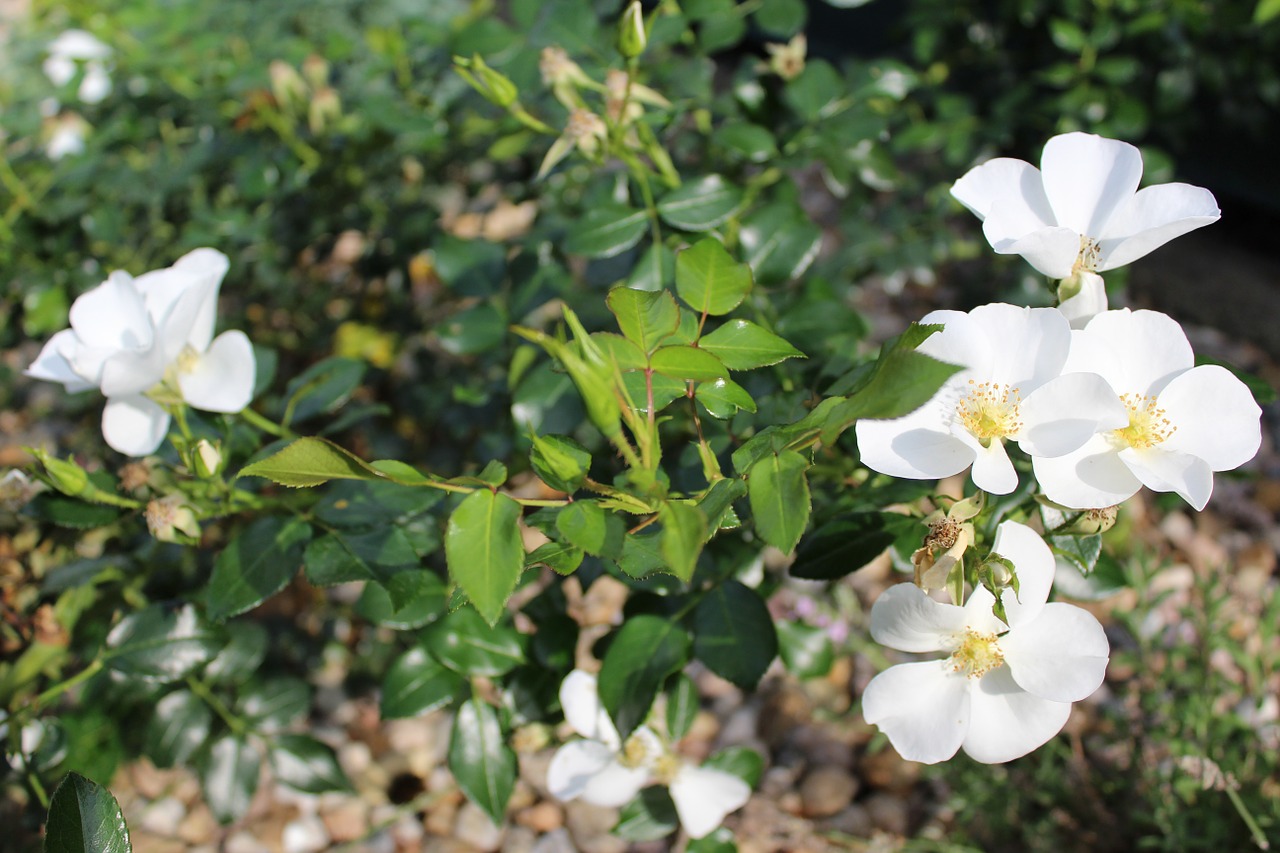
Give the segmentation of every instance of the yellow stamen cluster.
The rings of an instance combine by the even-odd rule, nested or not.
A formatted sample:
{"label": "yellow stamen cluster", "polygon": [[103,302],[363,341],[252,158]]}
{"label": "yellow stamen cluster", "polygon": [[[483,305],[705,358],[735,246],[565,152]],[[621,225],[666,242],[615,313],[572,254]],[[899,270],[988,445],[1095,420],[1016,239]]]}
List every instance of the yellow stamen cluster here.
{"label": "yellow stamen cluster", "polygon": [[634,733],[624,744],[618,759],[619,763],[628,768],[637,768],[649,764],[655,758],[650,753],[651,744],[646,738]]}
{"label": "yellow stamen cluster", "polygon": [[178,355],[174,363],[176,371],[180,374],[191,372],[200,360],[200,355],[191,345],[186,345]]}
{"label": "yellow stamen cluster", "polygon": [[979,440],[985,448],[992,439],[1008,437],[1018,432],[1024,426],[1019,419],[1020,389],[988,382],[978,383],[971,379],[969,392],[957,405],[957,415],[967,430]]}
{"label": "yellow stamen cluster", "polygon": [[1004,664],[1004,659],[995,634],[978,632],[972,629],[966,629],[959,646],[947,661],[953,672],[962,673],[971,678],[979,678]]}
{"label": "yellow stamen cluster", "polygon": [[1099,242],[1090,237],[1082,235],[1080,239],[1080,247],[1077,259],[1073,267],[1073,273],[1083,272],[1096,272],[1101,262],[1101,250]]}
{"label": "yellow stamen cluster", "polygon": [[653,763],[652,772],[654,777],[660,784],[669,785],[673,782],[680,769],[680,760],[670,753],[665,753]]}
{"label": "yellow stamen cluster", "polygon": [[1129,411],[1129,425],[1112,433],[1120,442],[1136,449],[1146,449],[1162,443],[1176,432],[1177,427],[1171,423],[1164,410],[1158,406],[1156,397],[1136,394],[1123,394],[1120,399]]}

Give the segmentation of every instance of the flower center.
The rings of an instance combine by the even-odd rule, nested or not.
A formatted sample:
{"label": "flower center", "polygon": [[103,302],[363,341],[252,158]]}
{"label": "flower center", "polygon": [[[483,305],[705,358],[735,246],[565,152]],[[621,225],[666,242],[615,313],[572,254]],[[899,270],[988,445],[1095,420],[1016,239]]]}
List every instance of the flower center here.
{"label": "flower center", "polygon": [[1004,660],[995,634],[978,632],[972,629],[966,629],[959,646],[947,661],[953,672],[962,673],[971,678],[980,678],[988,672],[1003,665]]}
{"label": "flower center", "polygon": [[174,363],[174,367],[179,374],[189,373],[194,370],[200,359],[200,354],[190,345],[186,345],[178,355]]}
{"label": "flower center", "polygon": [[947,550],[955,545],[961,529],[961,522],[955,519],[947,518],[941,518],[930,523],[929,530],[924,542],[925,546],[931,550]]}
{"label": "flower center", "polygon": [[670,785],[674,780],[680,769],[680,760],[670,753],[664,753],[654,763],[653,774],[658,784]]}
{"label": "flower center", "polygon": [[1176,432],[1177,427],[1171,424],[1164,410],[1157,405],[1157,397],[1134,394],[1123,394],[1120,399],[1129,411],[1129,425],[1112,433],[1117,440],[1125,445],[1138,449],[1150,448],[1163,442]]}
{"label": "flower center", "polygon": [[1077,259],[1073,267],[1073,273],[1083,272],[1096,272],[1101,262],[1101,250],[1098,241],[1091,237],[1080,235],[1080,247]]}
{"label": "flower center", "polygon": [[969,393],[958,402],[956,412],[965,428],[986,448],[993,438],[1003,438],[1017,433],[1023,426],[1019,419],[1020,389],[988,382],[976,383],[970,379]]}
{"label": "flower center", "polygon": [[632,769],[642,767],[652,762],[657,756],[652,755],[651,742],[639,734],[633,734],[624,744],[618,758],[619,763],[628,768]]}

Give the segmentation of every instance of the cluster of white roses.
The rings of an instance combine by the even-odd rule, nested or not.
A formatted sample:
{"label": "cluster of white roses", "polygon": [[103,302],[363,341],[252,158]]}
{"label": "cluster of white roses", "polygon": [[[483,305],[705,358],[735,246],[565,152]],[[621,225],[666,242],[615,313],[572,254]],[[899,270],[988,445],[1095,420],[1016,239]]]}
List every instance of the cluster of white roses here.
{"label": "cluster of white roses", "polygon": [[257,368],[252,346],[243,331],[228,331],[214,338],[218,291],[230,264],[224,254],[204,247],[184,255],[173,266],[134,277],[123,271],[112,272],[106,281],[77,298],[70,309],[70,327],[51,338],[25,374],[35,378],[62,383],[70,393],[97,387],[107,398],[102,421],[104,439],[113,449],[131,456],[145,456],[158,449],[168,431],[172,408],[186,404],[205,411],[229,413],[241,411],[251,400]]}
{"label": "cluster of white roses", "polygon": [[[1202,188],[1175,183],[1137,190],[1143,163],[1136,147],[1080,132],[1054,137],[1045,145],[1041,168],[1003,157],[976,167],[955,183],[951,193],[984,221],[984,234],[997,252],[1021,255],[1038,270],[1060,280],[1058,309],[989,304],[969,312],[935,311],[922,320],[945,328],[922,343],[919,351],[962,367],[925,406],[902,419],[858,422],[856,430],[863,463],[873,470],[904,478],[939,479],[970,469],[974,484],[986,493],[1009,494],[1019,483],[1005,443],[1013,441],[1029,456],[1043,496],[1069,509],[1102,510],[1124,501],[1143,487],[1178,494],[1198,510],[1207,505],[1215,472],[1236,468],[1253,457],[1261,443],[1260,409],[1245,384],[1218,365],[1195,366],[1191,346],[1178,322],[1156,311],[1109,310],[1100,272],[1122,265],[1220,216],[1214,197]],[[894,666],[871,681],[863,697],[864,718],[880,727],[903,757],[929,763],[948,759],[960,748],[980,762],[1010,761],[1044,744],[1065,725],[1071,705],[1101,686],[1110,648],[1096,618],[1070,604],[1046,603],[1055,571],[1054,555],[1035,530],[1008,520],[999,526],[992,553],[1013,565],[1019,586],[1001,591],[1004,619],[991,591],[975,588],[962,606],[938,602],[912,583],[892,587],[874,604],[870,621],[875,640],[906,652],[947,652],[946,659]]]}
{"label": "cluster of white roses", "polygon": [[751,789],[743,779],[721,770],[693,765],[673,754],[654,730],[640,725],[624,742],[599,700],[596,677],[582,670],[573,670],[561,684],[560,698],[566,721],[583,739],[567,742],[555,753],[548,770],[547,783],[550,794],[563,801],[579,799],[598,806],[618,807],[627,803],[652,781],[667,785],[683,830],[692,838],[699,839],[713,832],[727,815],[747,803]]}

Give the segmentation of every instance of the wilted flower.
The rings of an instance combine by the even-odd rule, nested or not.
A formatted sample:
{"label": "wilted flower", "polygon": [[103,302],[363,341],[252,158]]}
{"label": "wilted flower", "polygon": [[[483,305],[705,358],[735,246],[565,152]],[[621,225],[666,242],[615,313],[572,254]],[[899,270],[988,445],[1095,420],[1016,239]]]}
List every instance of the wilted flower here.
{"label": "wilted flower", "polygon": [[112,273],[104,283],[77,298],[70,310],[71,328],[55,334],[26,372],[31,377],[62,383],[71,392],[98,387],[108,399],[102,422],[104,437],[110,446],[127,455],[144,456],[156,450],[167,432],[170,416],[165,406],[183,402],[208,412],[238,412],[251,401],[256,363],[251,344],[243,332],[232,331],[213,338],[218,290],[229,265],[226,256],[212,249],[198,249],[179,259],[173,266],[134,278],[121,270]]}
{"label": "wilted flower", "polygon": [[576,148],[589,158],[594,157],[607,136],[608,128],[600,117],[589,110],[578,108],[571,111],[563,133],[552,145],[545,156],[536,178],[541,179],[557,164]]}
{"label": "wilted flower", "polygon": [[804,33],[797,33],[787,44],[772,43],[766,44],[765,49],[771,55],[766,68],[785,80],[789,81],[796,78],[804,71],[807,51],[807,38]]}
{"label": "wilted flower", "polygon": [[16,512],[26,505],[40,490],[40,484],[31,480],[26,473],[18,469],[10,469],[0,480],[0,510],[11,512]]}
{"label": "wilted flower", "polygon": [[73,81],[79,69],[83,64],[84,73],[77,91],[77,97],[82,103],[95,104],[108,97],[112,88],[108,65],[112,52],[108,46],[84,30],[72,29],[62,33],[48,46],[49,54],[42,66],[45,74],[55,86],[64,87]]}
{"label": "wilted flower", "polygon": [[1054,459],[1033,459],[1035,474],[1046,497],[1070,508],[1099,508],[1121,503],[1145,485],[1155,491],[1176,492],[1197,509],[1204,509],[1212,491],[1213,472],[1233,469],[1253,458],[1261,444],[1260,409],[1247,387],[1226,369],[1215,365],[1195,366],[1192,349],[1180,325],[1168,316],[1155,311],[1119,309],[1099,314],[1081,331],[1075,332],[1065,370],[1099,375],[1105,383],[1089,390],[1102,398],[1079,397],[1083,407],[1119,401],[1127,417],[1117,428],[1103,430],[1082,446]]}
{"label": "wilted flower", "polygon": [[1142,155],[1132,144],[1078,132],[1053,137],[1045,144],[1040,169],[1017,159],[996,158],[972,169],[954,184],[950,193],[983,221],[983,232],[997,253],[1022,255],[1037,270],[1053,278],[1063,279],[1077,272],[1103,272],[1134,261],[1176,237],[1217,220],[1221,213],[1210,191],[1178,182],[1138,189],[1142,171]]}
{"label": "wilted flower", "polygon": [[1013,440],[1031,455],[1057,456],[1079,448],[1101,428],[1121,426],[1124,421],[1123,409],[1094,386],[1106,385],[1099,378],[1085,375],[1060,376],[1070,348],[1071,332],[1066,318],[1056,309],[989,304],[968,312],[934,311],[922,319],[924,324],[943,323],[945,329],[923,341],[918,351],[961,367],[925,405],[898,420],[860,420],[855,427],[862,461],[870,469],[894,476],[916,479],[938,479],[956,474],[973,465],[973,482],[987,493],[1008,494],[1019,482],[1003,442]]}
{"label": "wilted flower", "polygon": [[[643,115],[645,105],[665,108],[670,106],[670,101],[651,88],[635,82],[627,72],[617,69],[610,69],[606,75],[605,87],[606,91],[606,113],[614,122],[629,123]],[[623,103],[627,104],[624,118]]]}
{"label": "wilted flower", "polygon": [[1102,684],[1110,649],[1101,625],[1088,611],[1063,603],[1046,603],[1055,570],[1054,555],[1040,537],[1025,525],[1006,521],[998,528],[993,552],[1014,564],[1020,587],[1000,593],[1008,623],[992,614],[997,600],[985,588],[974,589],[964,607],[937,602],[913,584],[898,584],[881,595],[871,610],[871,634],[879,643],[906,652],[947,652],[945,659],[896,665],[874,677],[861,697],[865,720],[878,726],[904,759],[937,764],[961,750],[982,763],[1001,763],[1024,755],[1048,741],[1065,725],[1073,702],[1086,698]]}
{"label": "wilted flower", "polygon": [[963,559],[965,551],[974,543],[975,534],[971,519],[981,511],[983,502],[979,497],[956,501],[948,511],[938,510],[923,520],[929,529],[921,547],[912,554],[915,584],[924,590],[941,589],[945,585],[955,569],[959,577],[963,579]]}
{"label": "wilted flower", "polygon": [[144,517],[149,530],[153,537],[162,542],[171,542],[178,541],[178,534],[193,539],[200,537],[200,528],[193,509],[185,503],[184,495],[172,494],[160,499],[150,500],[144,511]]}
{"label": "wilted flower", "polygon": [[560,698],[567,723],[585,739],[568,742],[555,753],[548,769],[547,786],[552,795],[563,801],[580,798],[595,805],[617,807],[629,802],[648,782],[657,781],[668,785],[682,826],[692,838],[701,838],[718,827],[726,815],[745,804],[750,795],[750,788],[742,779],[723,771],[691,765],[668,752],[657,735],[649,728],[640,726],[623,742],[599,699],[596,677],[584,671],[575,670],[561,683]]}

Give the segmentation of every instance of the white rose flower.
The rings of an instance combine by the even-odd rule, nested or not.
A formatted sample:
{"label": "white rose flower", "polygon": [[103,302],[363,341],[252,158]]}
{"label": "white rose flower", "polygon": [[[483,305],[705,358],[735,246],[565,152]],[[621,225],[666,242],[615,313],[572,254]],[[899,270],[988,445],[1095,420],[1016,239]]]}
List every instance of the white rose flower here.
{"label": "white rose flower", "polygon": [[1106,397],[1104,384],[1096,376],[1060,376],[1070,348],[1071,331],[1066,317],[1055,308],[1023,308],[1006,304],[988,304],[970,312],[934,311],[923,318],[922,323],[944,323],[944,330],[923,341],[918,351],[943,361],[964,366],[923,407],[905,417],[888,420],[859,420],[855,428],[863,464],[872,469],[893,476],[915,479],[939,479],[959,473],[972,464],[973,482],[982,490],[996,494],[1010,494],[1019,482],[1003,442],[1013,440],[1032,455],[1061,455],[1081,446],[1102,427],[1118,427],[1125,422],[1123,407]]}
{"label": "white rose flower", "polygon": [[1205,189],[1177,182],[1138,189],[1143,167],[1140,150],[1124,142],[1078,132],[1055,136],[1044,145],[1040,170],[1025,161],[998,157],[970,170],[954,184],[950,193],[983,221],[983,233],[997,253],[1020,255],[1045,276],[1061,279],[1080,271],[1101,272],[1128,264],[1180,235],[1216,221],[1221,214],[1213,195]]}
{"label": "white rose flower", "polygon": [[746,804],[751,790],[744,780],[724,771],[692,765],[669,753],[653,730],[641,725],[623,742],[599,699],[596,676],[576,669],[561,683],[560,698],[567,723],[585,739],[569,742],[557,750],[548,769],[547,784],[550,793],[562,802],[579,798],[596,805],[618,808],[633,799],[645,785],[653,781],[667,783],[681,826],[692,839],[702,838],[714,831],[728,814]]}
{"label": "white rose flower", "polygon": [[54,85],[60,87],[67,85],[75,78],[78,68],[83,64],[84,74],[77,92],[78,100],[91,105],[100,102],[110,94],[112,87],[108,66],[108,62],[112,53],[111,48],[85,30],[73,29],[61,33],[48,47],[49,54],[42,66],[45,74]]}
{"label": "white rose flower", "polygon": [[169,413],[153,396],[174,397],[198,409],[216,412],[238,412],[250,403],[256,369],[252,346],[243,332],[232,331],[213,338],[218,290],[229,265],[226,256],[212,249],[198,249],[179,259],[173,266],[134,278],[121,270],[112,273],[104,283],[77,298],[70,310],[71,328],[55,334],[25,373],[35,378],[59,382],[72,392],[98,387],[108,399],[103,416],[103,436],[111,447],[130,456],[144,456],[157,450],[169,426]]}
{"label": "white rose flower", "polygon": [[1105,380],[1108,395],[1122,404],[1127,416],[1119,428],[1102,431],[1081,447],[1056,458],[1034,458],[1035,475],[1048,499],[1072,508],[1099,508],[1121,503],[1145,485],[1155,491],[1175,492],[1198,510],[1204,508],[1212,492],[1213,472],[1233,469],[1253,458],[1261,445],[1261,411],[1247,387],[1226,369],[1213,365],[1194,366],[1193,351],[1179,323],[1156,311],[1119,309],[1098,314],[1082,331],[1074,332],[1071,352],[1064,370],[1095,374]]}
{"label": "white rose flower", "polygon": [[1056,566],[1050,549],[1032,529],[1015,522],[1003,522],[998,529],[993,552],[1013,562],[1020,585],[1018,594],[1007,588],[1001,595],[1008,619],[1007,625],[991,613],[995,598],[984,588],[975,589],[963,607],[937,602],[910,582],[891,587],[872,605],[871,636],[886,646],[909,652],[947,652],[945,659],[896,665],[874,677],[862,696],[863,717],[880,728],[903,758],[931,764],[951,758],[960,748],[980,763],[1002,763],[1026,754],[1047,742],[1066,725],[1072,702],[1086,698],[1102,684],[1110,649],[1101,625],[1088,611],[1063,603],[1046,603]]}

